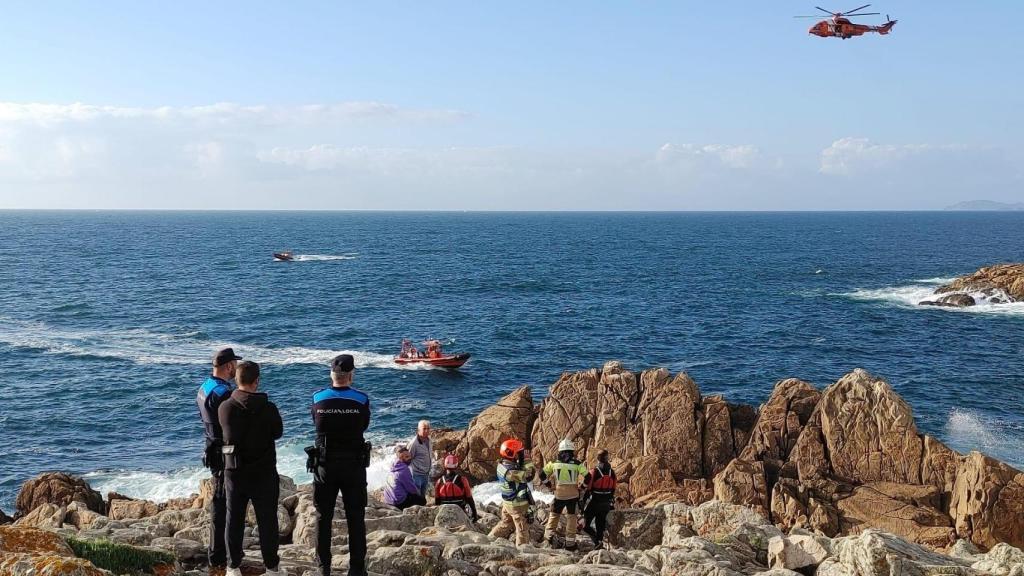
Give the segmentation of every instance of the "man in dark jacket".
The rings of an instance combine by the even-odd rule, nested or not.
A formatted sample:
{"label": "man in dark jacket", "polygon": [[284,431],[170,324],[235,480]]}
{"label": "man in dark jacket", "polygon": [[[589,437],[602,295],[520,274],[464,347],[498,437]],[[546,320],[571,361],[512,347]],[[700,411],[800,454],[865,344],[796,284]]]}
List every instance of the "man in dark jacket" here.
{"label": "man in dark jacket", "polygon": [[234,353],[233,348],[224,348],[217,351],[214,356],[212,373],[200,387],[198,391],[196,401],[205,432],[205,449],[203,463],[211,470],[212,496],[210,510],[210,533],[208,551],[208,562],[210,566],[220,567],[226,564],[226,550],[225,529],[226,507],[224,487],[224,474],[221,450],[223,443],[223,434],[218,418],[218,407],[232,394],[230,381],[234,379],[237,361],[243,359]]}
{"label": "man in dark jacket", "polygon": [[314,476],[314,502],[319,516],[316,552],[321,576],[330,576],[332,557],[331,551],[332,523],[338,492],[342,495],[348,531],[349,557],[349,576],[365,576],[366,539],[365,508],[367,501],[366,472],[369,456],[363,435],[370,423],[370,403],[368,395],[351,387],[354,375],[354,358],[346,353],[333,358],[331,369],[332,386],[318,391],[313,395],[311,413],[316,431],[316,446],[320,455]]}
{"label": "man in dark jacket", "polygon": [[585,503],[583,531],[591,537],[597,549],[603,549],[607,513],[614,508],[614,497],[617,480],[616,475],[610,464],[608,450],[601,450],[597,456],[598,464],[584,476],[584,499]]}
{"label": "man in dark jacket", "polygon": [[279,479],[277,474],[275,441],[283,436],[282,420],[276,405],[269,401],[266,393],[258,392],[260,365],[246,360],[238,365],[236,373],[237,388],[228,400],[221,404],[218,411],[219,421],[223,430],[225,474],[227,545],[230,561],[226,576],[240,576],[239,568],[243,559],[243,537],[247,504],[252,502],[259,530],[260,548],[268,576],[276,576],[279,565],[278,549],[279,541],[277,513],[279,490]]}

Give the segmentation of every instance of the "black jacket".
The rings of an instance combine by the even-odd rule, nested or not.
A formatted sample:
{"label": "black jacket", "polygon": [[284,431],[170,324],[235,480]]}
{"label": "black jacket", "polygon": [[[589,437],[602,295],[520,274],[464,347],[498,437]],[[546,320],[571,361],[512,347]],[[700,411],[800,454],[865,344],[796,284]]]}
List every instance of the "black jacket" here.
{"label": "black jacket", "polygon": [[283,424],[277,406],[268,400],[268,395],[260,392],[251,393],[240,389],[235,389],[228,400],[224,401],[218,408],[218,419],[223,432],[224,445],[234,445],[240,468],[244,470],[265,469],[276,470],[276,454],[275,441],[283,436]]}
{"label": "black jacket", "polygon": [[364,438],[363,434],[369,425],[371,416],[369,396],[358,390],[347,387],[333,387],[317,391],[313,396],[311,412],[317,435],[317,446],[326,447],[328,460],[349,457],[362,454]]}

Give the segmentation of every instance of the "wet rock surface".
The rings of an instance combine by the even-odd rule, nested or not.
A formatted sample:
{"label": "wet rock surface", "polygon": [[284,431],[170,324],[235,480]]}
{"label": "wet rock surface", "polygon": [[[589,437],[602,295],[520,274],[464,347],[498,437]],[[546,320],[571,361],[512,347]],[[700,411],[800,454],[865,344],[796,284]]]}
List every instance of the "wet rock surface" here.
{"label": "wet rock surface", "polygon": [[59,506],[66,506],[75,501],[84,503],[88,509],[98,513],[105,513],[104,503],[101,495],[80,478],[61,472],[51,472],[42,474],[26,482],[22,487],[16,499],[16,509],[18,515],[28,514],[42,504],[47,503]]}
{"label": "wet rock surface", "polygon": [[971,274],[957,278],[951,283],[941,286],[935,290],[936,299],[919,302],[923,305],[950,307],[970,307],[981,303],[996,304],[1024,301],[1024,263],[1014,263],[1012,264],[1000,264],[982,268]]}

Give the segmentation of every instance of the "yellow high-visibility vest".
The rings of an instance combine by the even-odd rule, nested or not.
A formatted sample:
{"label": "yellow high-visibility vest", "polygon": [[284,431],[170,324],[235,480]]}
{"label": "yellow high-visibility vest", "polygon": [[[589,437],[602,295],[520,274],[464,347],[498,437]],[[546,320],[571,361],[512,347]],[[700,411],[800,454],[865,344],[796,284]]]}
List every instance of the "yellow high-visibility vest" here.
{"label": "yellow high-visibility vest", "polygon": [[580,477],[587,473],[587,468],[581,463],[574,460],[567,463],[556,461],[546,463],[543,470],[546,476],[553,477],[556,485],[577,485]]}

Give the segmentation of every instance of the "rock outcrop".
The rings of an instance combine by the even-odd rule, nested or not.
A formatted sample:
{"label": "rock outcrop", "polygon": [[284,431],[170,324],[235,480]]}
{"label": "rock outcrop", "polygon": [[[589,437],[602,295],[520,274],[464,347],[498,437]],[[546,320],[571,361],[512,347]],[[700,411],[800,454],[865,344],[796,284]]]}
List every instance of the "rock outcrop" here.
{"label": "rock outcrop", "polygon": [[[438,429],[433,436],[438,450],[458,452],[473,478],[491,481],[500,441],[510,437],[531,439],[538,464],[554,456],[561,438],[573,438],[581,458],[592,464],[597,449],[609,449],[619,476],[618,509],[609,514],[607,540],[612,550],[592,550],[587,539],[581,537],[579,553],[534,546],[516,547],[506,540],[489,538],[485,533],[498,522],[496,506],[481,504],[481,519],[474,525],[457,506],[415,507],[402,511],[372,500],[366,509],[371,571],[378,573],[492,576],[580,574],[696,574],[730,576],[945,574],[1024,575],[1024,473],[975,451],[964,456],[917,430],[910,408],[884,380],[857,369],[822,391],[796,378],[780,381],[760,410],[703,395],[690,377],[660,369],[635,373],[614,362],[593,370],[562,375],[542,404],[535,407],[529,387],[517,389],[472,420],[465,431]],[[172,551],[185,566],[202,564],[207,541],[209,482],[201,484],[198,497],[163,504],[113,496],[107,505],[79,478],[51,472],[26,483],[19,495],[16,534],[40,530]],[[297,576],[312,570],[317,517],[310,488],[282,476],[278,514],[284,564]],[[336,571],[345,570],[347,531],[343,507],[336,507],[333,538]],[[4,551],[0,541],[0,566],[20,566],[5,573],[34,574],[30,551]],[[253,556],[258,546],[258,529],[251,514],[247,521],[245,546]],[[531,537],[539,543],[548,509],[539,503]],[[65,556],[60,565],[90,576],[89,567]]]}
{"label": "rock outcrop", "polygon": [[947,294],[942,296],[935,300],[928,300],[922,301],[918,304],[925,306],[947,307],[960,308],[973,306],[977,304],[977,300],[969,294],[959,293]]}
{"label": "rock outcrop", "polygon": [[35,528],[3,526],[0,530],[0,574],[7,576],[109,576],[109,572],[99,569],[87,560],[76,558],[70,546],[58,535],[52,532]]}
{"label": "rock outcrop", "polygon": [[457,431],[447,431],[445,434],[433,437],[435,441],[440,440],[448,447],[458,438],[454,451],[460,458],[468,476],[479,482],[488,481],[494,478],[498,454],[498,448],[504,440],[513,437],[523,439],[528,438],[535,416],[534,406],[530,386],[522,386],[504,397],[471,420],[466,430],[460,437]]}
{"label": "rock outcrop", "polygon": [[758,418],[753,427],[749,441],[738,458],[730,462],[723,471],[714,478],[715,497],[728,502],[741,503],[752,506],[768,516],[770,495],[804,427],[808,422],[821,395],[812,385],[797,379],[787,379],[777,383],[768,401],[761,407]]}
{"label": "rock outcrop", "polygon": [[1004,542],[1017,547],[1024,547],[1024,474],[996,460],[973,451],[962,462],[957,472],[950,503],[950,512],[958,535],[986,548]]}
{"label": "rock outcrop", "polygon": [[932,437],[918,433],[910,408],[886,382],[862,370],[855,370],[819,394],[808,384],[793,380],[780,382],[762,410],[748,446],[714,479],[715,495],[720,500],[748,505],[768,515],[781,529],[806,528],[832,536],[858,533],[869,528],[878,528],[930,547],[944,548],[960,537],[987,548],[1000,541],[1024,546],[1024,492],[1024,474],[976,452],[965,458]]}
{"label": "rock outcrop", "polygon": [[711,498],[710,480],[745,447],[755,419],[753,407],[732,404],[717,396],[702,398],[695,382],[684,373],[673,376],[665,369],[648,370],[638,374],[627,370],[619,362],[609,362],[602,369],[564,374],[553,386],[539,408],[532,435],[535,459],[540,463],[555,457],[558,443],[566,437],[575,441],[579,458],[592,460],[597,450],[608,450],[624,485],[619,494],[622,503],[654,496],[647,501],[664,501],[667,497],[697,503]]}
{"label": "rock outcrop", "polygon": [[[1024,571],[1024,551],[1002,543],[986,554],[961,540],[948,556],[871,528],[856,536],[834,539],[798,530],[785,535],[754,509],[713,500],[695,507],[682,504],[666,504],[644,509],[617,510],[609,513],[609,549],[595,550],[585,537],[578,539],[579,550],[572,552],[539,544],[541,533],[536,524],[531,543],[518,547],[508,540],[486,535],[497,520],[495,506],[482,506],[480,522],[473,524],[462,509],[452,505],[410,508],[403,511],[371,500],[365,510],[368,530],[368,569],[373,576],[671,576],[687,574],[714,576],[836,576],[912,574],[942,574],[1020,576]],[[208,513],[200,509],[165,510],[153,516],[119,522],[100,517],[91,529],[50,531],[21,527],[0,527],[0,573],[15,576],[109,576],[106,572],[75,556],[61,536],[70,534],[81,540],[105,540],[172,552],[179,561],[173,572],[196,576],[215,573],[205,566],[205,536],[208,532]],[[285,535],[280,551],[283,568],[292,576],[316,575],[311,526],[317,521],[308,484],[282,499],[280,508],[291,511],[293,532]],[[348,569],[347,530],[342,506],[337,505],[332,539],[333,569],[342,574]],[[249,519],[245,528],[243,574],[260,574],[258,529]],[[539,503],[538,518],[546,516],[546,505]]]}
{"label": "rock outcrop", "polygon": [[84,503],[88,509],[98,513],[104,513],[105,509],[102,497],[98,492],[94,490],[83,480],[65,473],[57,472],[50,472],[42,474],[23,484],[16,499],[17,515],[27,514],[42,504],[47,503],[57,506],[66,506],[75,501]]}
{"label": "rock outcrop", "polygon": [[935,293],[940,298],[921,302],[922,305],[958,307],[967,307],[976,305],[980,301],[992,304],[1002,304],[1012,302],[1024,301],[1024,262],[1013,264],[1001,264],[982,268],[971,274],[957,278],[952,282],[936,289]]}

